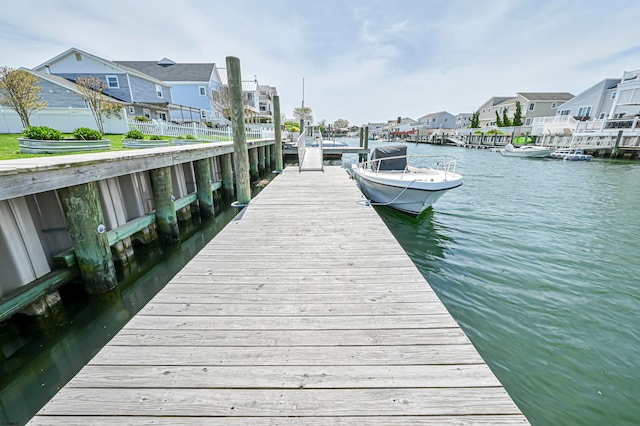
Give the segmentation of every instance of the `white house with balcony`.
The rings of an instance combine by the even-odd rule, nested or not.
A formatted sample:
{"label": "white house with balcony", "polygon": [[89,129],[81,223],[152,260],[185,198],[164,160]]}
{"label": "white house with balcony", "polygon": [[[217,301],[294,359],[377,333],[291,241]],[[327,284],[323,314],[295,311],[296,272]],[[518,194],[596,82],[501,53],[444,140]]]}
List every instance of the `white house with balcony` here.
{"label": "white house with balcony", "polygon": [[452,114],[445,111],[438,112],[427,114],[421,117],[417,120],[420,127],[427,129],[451,129],[456,127],[456,117]]}

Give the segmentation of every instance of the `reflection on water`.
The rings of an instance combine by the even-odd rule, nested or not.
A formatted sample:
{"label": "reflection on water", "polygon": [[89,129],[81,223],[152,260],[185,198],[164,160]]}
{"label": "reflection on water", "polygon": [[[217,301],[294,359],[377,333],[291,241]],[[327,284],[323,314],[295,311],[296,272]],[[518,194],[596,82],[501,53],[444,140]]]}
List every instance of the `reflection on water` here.
{"label": "reflection on water", "polygon": [[[0,424],[25,424],[62,387],[177,273],[228,223],[235,217],[238,211],[231,207],[220,210],[216,217],[203,222],[180,223],[182,242],[166,247],[157,244],[136,248],[136,260],[125,269],[119,268],[119,274],[126,274],[116,289],[105,294],[90,296],[84,293],[81,283],[70,283],[60,289],[62,303],[54,307],[47,316],[35,317],[16,315],[10,320],[0,324]],[[261,188],[253,188],[253,196],[257,194]]]}

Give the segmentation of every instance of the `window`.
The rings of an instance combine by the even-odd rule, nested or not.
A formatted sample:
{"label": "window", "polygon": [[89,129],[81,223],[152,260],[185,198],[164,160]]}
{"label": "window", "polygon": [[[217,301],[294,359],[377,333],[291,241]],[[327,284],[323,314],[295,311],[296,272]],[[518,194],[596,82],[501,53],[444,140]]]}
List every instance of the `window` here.
{"label": "window", "polygon": [[618,119],[623,117],[627,114],[625,112],[621,112],[621,113],[614,114],[614,119]]}
{"label": "window", "polygon": [[570,110],[561,110],[559,114],[561,116],[565,116],[570,114]]}
{"label": "window", "polygon": [[135,110],[134,106],[129,106],[128,109],[129,113],[133,115],[134,113],[135,115]]}
{"label": "window", "polygon": [[156,92],[158,98],[163,98],[163,94],[161,85],[156,84],[155,86]]}
{"label": "window", "polygon": [[525,124],[526,125],[531,125],[532,118],[531,120],[531,118],[527,118]]}
{"label": "window", "polygon": [[165,112],[157,111],[156,114],[158,119],[165,121],[167,121],[167,117]]}
{"label": "window", "polygon": [[601,113],[599,117],[599,119],[604,119],[605,117],[605,113]]}
{"label": "window", "polygon": [[199,92],[200,96],[206,96],[206,87],[204,86],[199,86]]}
{"label": "window", "polygon": [[482,112],[483,115],[485,113],[485,109],[483,107]]}
{"label": "window", "polygon": [[106,75],[107,84],[108,88],[119,88],[119,81],[117,76],[115,75]]}
{"label": "window", "polygon": [[151,118],[150,111],[149,109],[145,108],[143,110],[143,115],[148,118]]}
{"label": "window", "polygon": [[80,53],[76,52],[75,55],[76,62],[77,61],[82,61],[82,57]]}
{"label": "window", "polygon": [[587,107],[583,107],[579,108],[578,115],[580,117],[586,117],[590,116],[591,112],[591,106]]}
{"label": "window", "polygon": [[534,111],[535,107],[535,103],[530,103],[529,106],[528,110],[530,111]]}
{"label": "window", "polygon": [[557,103],[555,102],[554,101],[551,105],[551,109],[556,109],[557,107]]}
{"label": "window", "polygon": [[617,94],[617,93],[615,90],[612,94],[611,99],[615,99]]}
{"label": "window", "polygon": [[206,119],[207,113],[207,111],[205,110],[201,110],[200,113],[202,119]]}

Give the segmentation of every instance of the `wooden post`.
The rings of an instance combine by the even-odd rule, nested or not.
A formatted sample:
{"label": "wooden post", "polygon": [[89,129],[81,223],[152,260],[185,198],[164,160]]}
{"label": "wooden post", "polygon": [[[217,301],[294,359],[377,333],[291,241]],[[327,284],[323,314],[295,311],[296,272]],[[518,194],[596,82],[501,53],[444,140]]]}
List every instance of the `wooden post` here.
{"label": "wooden post", "polygon": [[264,174],[266,170],[266,160],[265,147],[263,146],[257,148],[258,156],[258,170],[260,175]]}
{"label": "wooden post", "polygon": [[258,148],[253,148],[248,151],[249,156],[250,174],[251,179],[258,179],[259,175],[258,158]]}
{"label": "wooden post", "polygon": [[106,292],[116,287],[117,279],[112,257],[108,238],[104,224],[104,220],[97,183],[91,182],[88,183],[59,189],[58,192],[73,244],[76,260],[87,292],[91,294],[97,294]]}
{"label": "wooden post", "polygon": [[215,214],[213,198],[213,193],[211,189],[211,173],[210,160],[206,158],[194,162],[195,169],[198,204],[201,217],[209,217]]}
{"label": "wooden post", "polygon": [[274,120],[275,142],[275,169],[276,173],[281,173],[283,169],[283,160],[282,143],[281,122],[280,105],[279,100],[279,96],[274,96],[273,102],[274,110]]}
{"label": "wooden post", "polygon": [[[360,127],[359,146],[362,148],[364,148],[364,128],[362,127]],[[361,162],[366,161],[366,156],[365,158],[364,154],[359,154],[359,161]]]}
{"label": "wooden post", "polygon": [[224,154],[221,159],[222,185],[222,189],[223,195],[225,199],[230,199],[235,195],[234,188],[235,190],[233,175],[233,163],[232,154]]}
{"label": "wooden post", "polygon": [[170,167],[164,167],[150,170],[151,183],[156,212],[156,222],[160,239],[163,244],[170,244],[179,241],[179,231],[176,212],[175,211]]}
{"label": "wooden post", "polygon": [[621,130],[620,130],[617,135],[617,137],[613,148],[611,153],[611,157],[615,158],[618,155],[619,145],[621,141],[623,135],[623,131]]}
{"label": "wooden post", "polygon": [[[368,141],[369,129],[367,125],[364,129],[363,147],[364,149],[368,149]],[[364,162],[365,161],[367,161],[368,156],[366,153],[361,155],[363,155]]]}
{"label": "wooden post", "polygon": [[226,60],[231,114],[234,144],[234,157],[236,180],[236,190],[237,200],[239,204],[247,204],[251,199],[251,195],[249,165],[249,158],[245,130],[245,120],[242,90],[242,84],[239,58],[228,56]]}

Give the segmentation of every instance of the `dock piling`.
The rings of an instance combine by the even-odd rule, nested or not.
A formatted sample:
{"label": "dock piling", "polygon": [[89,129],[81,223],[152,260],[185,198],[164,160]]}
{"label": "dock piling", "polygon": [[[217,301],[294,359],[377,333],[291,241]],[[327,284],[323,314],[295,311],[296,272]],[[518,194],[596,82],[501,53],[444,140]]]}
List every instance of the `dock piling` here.
{"label": "dock piling", "polygon": [[276,173],[281,173],[283,169],[283,160],[282,141],[281,124],[280,107],[279,96],[275,95],[273,100],[274,112],[274,120],[275,142],[275,169]]}
{"label": "dock piling", "polygon": [[162,167],[164,168],[153,169],[150,171],[151,183],[155,205],[157,226],[160,239],[164,244],[170,244],[180,240],[176,211],[175,212],[174,201],[170,167]]}
{"label": "dock piling", "polygon": [[200,214],[203,217],[209,217],[214,215],[214,210],[213,193],[211,189],[211,168],[209,159],[202,159],[194,162],[198,201]]}
{"label": "dock piling", "polygon": [[246,138],[245,127],[245,120],[240,63],[238,58],[229,56],[226,59],[228,74],[228,80],[230,104],[233,131],[235,171],[236,177],[237,200],[239,204],[247,204],[251,199],[249,164],[249,157]]}
{"label": "dock piling", "polygon": [[91,294],[97,294],[106,292],[117,286],[117,279],[108,238],[104,224],[104,220],[97,183],[90,182],[84,184],[61,188],[58,192],[74,248],[76,260],[87,292]]}

